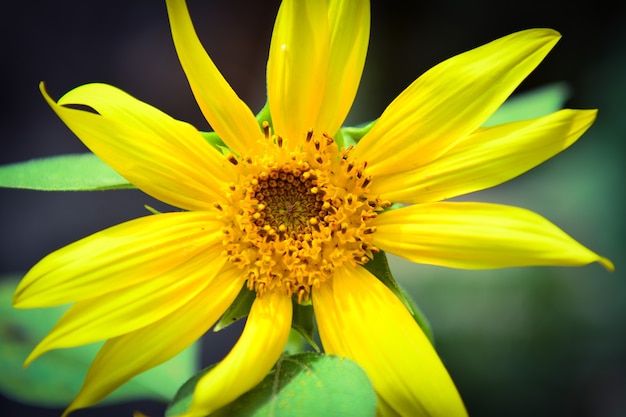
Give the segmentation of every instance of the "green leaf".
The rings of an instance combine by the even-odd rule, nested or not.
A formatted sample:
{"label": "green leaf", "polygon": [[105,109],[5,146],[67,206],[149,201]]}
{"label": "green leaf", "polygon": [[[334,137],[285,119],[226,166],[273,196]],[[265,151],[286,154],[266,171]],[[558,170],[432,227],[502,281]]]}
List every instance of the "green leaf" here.
{"label": "green leaf", "polygon": [[314,318],[314,311],[312,305],[301,305],[294,300],[293,305],[293,313],[292,328],[296,330],[304,339],[311,346],[318,352],[321,350],[315,341],[314,336],[315,329]]}
{"label": "green leaf", "polygon": [[570,94],[570,90],[565,83],[554,83],[522,93],[513,96],[504,103],[487,121],[483,126],[491,126],[515,121],[532,119],[546,115],[561,109]]}
{"label": "green leaf", "polygon": [[249,313],[256,296],[256,292],[250,290],[245,286],[243,286],[235,300],[233,302],[222,316],[219,321],[214,327],[215,332],[219,331],[229,326],[239,320],[248,316]]}
{"label": "green leaf", "polygon": [[411,299],[410,295],[401,288],[392,275],[386,255],[383,251],[374,254],[374,258],[363,266],[388,287],[404,304],[430,341],[434,346],[434,338],[430,324],[426,317],[415,302]]}
{"label": "green leaf", "polygon": [[[336,356],[307,352],[291,356],[283,356],[268,375],[255,387],[230,404],[210,414],[215,417],[290,417],[294,416],[305,417],[332,416],[353,417],[362,417],[375,416],[377,400],[375,392],[365,372],[354,361]],[[194,388],[199,379],[213,367],[209,367],[185,383],[166,412],[166,416],[173,416],[187,411],[191,404]]]}
{"label": "green leaf", "polygon": [[89,191],[133,188],[135,187],[92,153],[64,155],[38,159],[6,165],[0,167],[0,187],[50,191]]}
{"label": "green leaf", "polygon": [[[0,367],[2,374],[0,381],[0,391],[6,396],[25,403],[47,407],[66,407],[80,389],[88,368],[103,342],[76,348],[53,350],[40,357],[26,369],[22,368],[22,363],[33,348],[48,332],[68,307],[22,310],[14,309],[10,303],[19,277],[0,277]],[[134,400],[146,400],[169,401],[183,382],[198,370],[199,344],[196,343],[171,360],[136,377],[121,387],[104,400],[103,404],[119,403]]]}

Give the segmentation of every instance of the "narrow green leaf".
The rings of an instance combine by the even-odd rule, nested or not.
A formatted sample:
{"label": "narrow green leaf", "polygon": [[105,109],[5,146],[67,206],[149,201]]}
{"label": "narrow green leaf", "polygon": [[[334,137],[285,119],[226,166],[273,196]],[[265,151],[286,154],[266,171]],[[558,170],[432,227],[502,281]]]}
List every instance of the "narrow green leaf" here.
{"label": "narrow green leaf", "polygon": [[243,286],[235,300],[228,308],[214,327],[215,332],[219,331],[229,326],[239,320],[248,316],[249,313],[256,296],[255,292],[250,290],[245,286]]}
{"label": "narrow green leaf", "polygon": [[314,338],[315,327],[314,320],[314,311],[312,305],[301,305],[294,300],[293,305],[293,313],[292,328],[298,332],[303,337],[305,341],[315,349],[315,351],[320,352],[320,349]]}
{"label": "narrow green leaf", "polygon": [[[365,372],[354,361],[336,356],[307,352],[291,356],[283,356],[268,375],[254,388],[241,396],[232,403],[210,414],[214,417],[290,417],[294,416],[305,417],[332,416],[353,417],[362,417],[375,416],[377,400],[375,392]],[[191,404],[194,389],[199,379],[213,367],[209,367],[193,377],[183,385],[166,412],[166,416],[173,416],[187,411]]]}
{"label": "narrow green leaf", "polygon": [[522,93],[513,96],[504,103],[487,121],[483,126],[492,126],[515,121],[532,119],[549,114],[562,108],[563,105],[570,95],[570,90],[565,83],[554,83]]}
{"label": "narrow green leaf", "polygon": [[[47,407],[66,407],[80,389],[88,368],[103,342],[76,348],[55,350],[47,353],[24,370],[21,365],[33,348],[48,332],[68,307],[25,310],[14,309],[11,304],[12,296],[17,285],[18,277],[0,277],[0,367],[2,374],[0,381],[0,390],[3,395],[25,403]],[[196,343],[171,360],[136,377],[121,387],[104,400],[103,404],[119,403],[134,400],[144,400],[169,401],[174,395],[181,384],[198,370],[199,344]]]}
{"label": "narrow green leaf", "polygon": [[392,275],[386,255],[382,250],[374,254],[374,258],[363,266],[382,282],[402,301],[430,341],[434,346],[434,338],[431,327],[427,318],[412,299],[408,293],[401,288]]}
{"label": "narrow green leaf", "polygon": [[63,155],[20,162],[0,167],[0,187],[48,191],[89,191],[134,188],[135,187],[92,153],[79,154]]}

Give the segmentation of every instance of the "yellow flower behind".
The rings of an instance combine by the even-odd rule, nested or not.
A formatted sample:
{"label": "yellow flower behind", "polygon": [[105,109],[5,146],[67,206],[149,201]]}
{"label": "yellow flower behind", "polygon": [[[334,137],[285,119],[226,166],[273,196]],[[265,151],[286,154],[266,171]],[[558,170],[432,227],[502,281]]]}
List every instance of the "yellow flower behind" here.
{"label": "yellow flower behind", "polygon": [[[28,272],[15,293],[14,305],[20,309],[74,303],[50,333],[30,354],[27,364],[48,350],[107,340],[89,370],[82,389],[65,413],[94,404],[130,378],[172,357],[199,338],[220,318],[244,285],[257,294],[242,335],[228,356],[199,381],[188,416],[204,416],[231,402],[261,381],[282,353],[291,327],[293,302],[312,303],[324,351],[352,358],[365,369],[379,396],[378,414],[410,416],[463,416],[467,413],[452,381],[434,349],[401,301],[363,266],[381,249],[417,262],[460,268],[491,268],[530,265],[582,265],[597,261],[612,270],[611,262],[585,248],[539,215],[519,208],[483,203],[440,202],[449,198],[494,186],[522,174],[571,145],[594,122],[594,110],[562,110],[544,117],[487,128],[480,127],[548,53],[560,36],[549,28],[521,31],[447,60],[425,73],[395,99],[356,147],[342,147],[333,139],[350,109],[360,81],[369,38],[370,10],[367,1],[310,2],[285,0],[280,7],[272,37],[267,70],[268,97],[272,122],[260,126],[249,108],[235,94],[201,46],[183,1],[167,0],[173,39],[182,65],[201,110],[214,130],[230,149],[226,156],[207,143],[196,129],[106,84],[87,84],[72,90],[56,102],[41,90],[53,110],[91,150],[144,192],[183,211],[146,216],[104,230],[48,255]],[[407,203],[402,209],[386,210],[391,202]],[[67,106],[76,104],[91,107],[96,114]]]}

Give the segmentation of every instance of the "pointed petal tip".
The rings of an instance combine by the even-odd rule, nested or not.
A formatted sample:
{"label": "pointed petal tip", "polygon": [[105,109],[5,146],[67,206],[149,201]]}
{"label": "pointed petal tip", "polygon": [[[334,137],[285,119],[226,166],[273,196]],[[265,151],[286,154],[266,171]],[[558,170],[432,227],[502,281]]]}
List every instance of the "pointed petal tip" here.
{"label": "pointed petal tip", "polygon": [[34,308],[41,307],[32,303],[32,299],[30,303],[27,294],[27,290],[29,286],[25,281],[28,274],[21,279],[13,295],[12,304],[13,308],[21,309]]}
{"label": "pointed petal tip", "polygon": [[25,369],[31,365],[35,360],[45,353],[46,353],[47,350],[43,350],[40,348],[41,344],[41,341],[30,353],[28,356],[24,361],[21,368]]}
{"label": "pointed petal tip", "polygon": [[547,39],[553,40],[555,42],[559,40],[562,36],[562,34],[556,30],[551,28],[536,28],[532,29],[528,29],[521,32],[531,33],[538,37],[544,37]]}
{"label": "pointed petal tip", "polygon": [[25,307],[22,307],[22,300],[23,302],[22,295],[22,291],[18,290],[20,289],[18,288],[13,295],[12,302],[12,307],[20,309]]}
{"label": "pointed petal tip", "polygon": [[599,263],[608,271],[610,272],[614,272],[615,271],[615,267],[612,261],[607,258],[603,257],[600,256],[597,261]]}

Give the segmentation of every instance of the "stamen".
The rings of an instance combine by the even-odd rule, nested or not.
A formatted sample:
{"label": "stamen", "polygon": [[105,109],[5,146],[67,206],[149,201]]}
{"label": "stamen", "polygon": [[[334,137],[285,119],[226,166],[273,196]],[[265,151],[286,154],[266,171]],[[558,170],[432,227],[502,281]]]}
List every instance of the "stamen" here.
{"label": "stamen", "polygon": [[[311,289],[333,278],[335,269],[345,264],[365,264],[377,250],[372,241],[376,228],[370,223],[389,203],[370,195],[368,187],[375,179],[365,173],[366,162],[352,159],[352,146],[342,151],[328,134],[315,135],[312,129],[307,132],[305,141],[292,147],[290,140],[272,132],[268,122],[263,122],[263,132],[268,141],[262,155],[243,155],[239,158],[232,154],[226,157],[239,170],[240,178],[225,191],[225,201],[214,205],[225,225],[222,235],[227,259],[241,270],[247,281],[247,286],[261,297],[268,291],[280,291],[294,296],[299,303],[309,302]],[[240,159],[246,163],[238,164]]]}
{"label": "stamen", "polygon": [[236,157],[232,154],[229,154],[227,157],[228,161],[232,163],[234,165],[238,165],[238,161]]}
{"label": "stamen", "polygon": [[263,121],[262,126],[265,138],[265,139],[269,140],[271,135],[269,123],[268,121]]}

